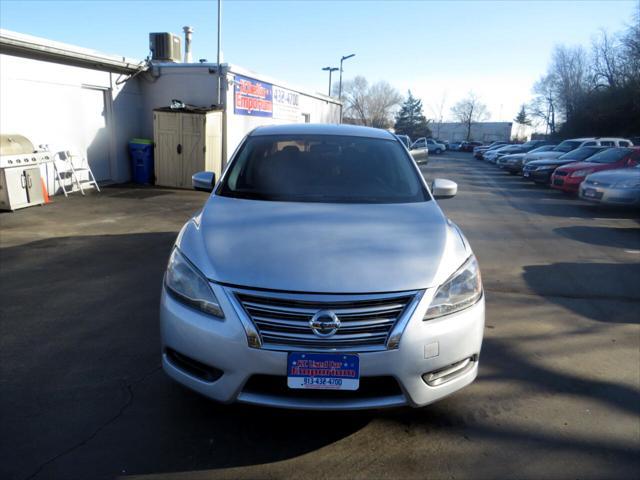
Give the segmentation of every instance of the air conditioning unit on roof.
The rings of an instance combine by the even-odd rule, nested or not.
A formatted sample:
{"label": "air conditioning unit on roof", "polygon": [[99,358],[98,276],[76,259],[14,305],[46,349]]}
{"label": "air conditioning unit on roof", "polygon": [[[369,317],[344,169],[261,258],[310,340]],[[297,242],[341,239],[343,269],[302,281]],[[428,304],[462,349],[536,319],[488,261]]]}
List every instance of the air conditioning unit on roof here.
{"label": "air conditioning unit on roof", "polygon": [[150,33],[149,36],[150,49],[152,53],[152,61],[169,62],[173,62],[177,63],[182,61],[181,46],[181,38],[174,34],[166,32],[162,33]]}

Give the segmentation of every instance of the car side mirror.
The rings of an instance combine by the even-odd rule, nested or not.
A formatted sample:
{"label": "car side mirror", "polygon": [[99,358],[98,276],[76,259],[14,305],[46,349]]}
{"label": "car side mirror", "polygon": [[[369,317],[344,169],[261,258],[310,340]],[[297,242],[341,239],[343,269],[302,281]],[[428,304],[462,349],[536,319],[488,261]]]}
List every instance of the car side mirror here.
{"label": "car side mirror", "polygon": [[202,191],[211,192],[215,185],[215,173],[207,171],[196,172],[192,177],[192,185],[195,190]]}
{"label": "car side mirror", "polygon": [[437,178],[432,182],[431,191],[433,196],[437,199],[443,199],[450,198],[454,197],[457,193],[457,188],[458,188],[456,183],[447,179]]}

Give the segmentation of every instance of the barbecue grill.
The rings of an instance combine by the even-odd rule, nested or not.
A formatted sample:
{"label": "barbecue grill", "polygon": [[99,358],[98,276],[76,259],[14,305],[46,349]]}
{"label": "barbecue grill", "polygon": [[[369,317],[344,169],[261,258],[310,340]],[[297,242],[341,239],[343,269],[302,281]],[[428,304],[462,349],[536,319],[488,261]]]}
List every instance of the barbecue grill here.
{"label": "barbecue grill", "polygon": [[40,171],[40,165],[51,160],[50,151],[37,151],[30,140],[20,134],[0,134],[0,210],[14,210],[44,203],[44,194]]}

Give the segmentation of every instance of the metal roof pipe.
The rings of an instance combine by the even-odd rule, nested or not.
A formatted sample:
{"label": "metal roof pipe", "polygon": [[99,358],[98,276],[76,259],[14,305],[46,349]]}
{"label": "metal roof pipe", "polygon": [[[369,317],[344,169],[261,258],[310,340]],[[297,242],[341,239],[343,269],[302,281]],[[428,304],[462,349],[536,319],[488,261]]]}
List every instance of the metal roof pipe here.
{"label": "metal roof pipe", "polygon": [[191,26],[184,26],[183,28],[185,40],[185,63],[192,63],[192,58],[191,45],[193,29]]}

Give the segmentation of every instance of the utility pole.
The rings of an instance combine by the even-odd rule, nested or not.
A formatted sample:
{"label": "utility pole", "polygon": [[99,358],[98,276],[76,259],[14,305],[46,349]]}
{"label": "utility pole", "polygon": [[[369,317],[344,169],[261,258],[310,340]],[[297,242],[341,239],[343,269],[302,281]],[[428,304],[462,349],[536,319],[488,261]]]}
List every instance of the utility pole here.
{"label": "utility pole", "polygon": [[323,71],[328,71],[329,73],[329,83],[328,96],[331,96],[332,76],[332,72],[336,71],[339,69],[336,67],[328,67],[330,66],[322,68]]}
{"label": "utility pole", "polygon": [[[342,101],[342,84],[343,64],[344,60],[346,60],[355,56],[355,54],[349,54],[351,55],[344,56],[341,58],[340,65],[340,69],[339,90],[339,99],[341,103]],[[341,106],[340,115],[340,123],[342,123],[342,108]]]}
{"label": "utility pole", "polygon": [[221,96],[222,95],[221,62],[221,41],[222,37],[221,35],[222,17],[221,19],[222,11],[222,0],[218,0],[217,5],[217,19],[218,23],[217,42],[217,92],[218,104],[221,105],[223,104]]}

